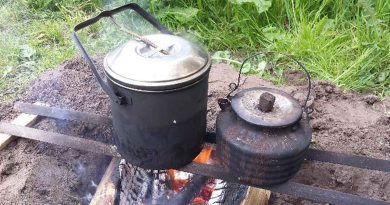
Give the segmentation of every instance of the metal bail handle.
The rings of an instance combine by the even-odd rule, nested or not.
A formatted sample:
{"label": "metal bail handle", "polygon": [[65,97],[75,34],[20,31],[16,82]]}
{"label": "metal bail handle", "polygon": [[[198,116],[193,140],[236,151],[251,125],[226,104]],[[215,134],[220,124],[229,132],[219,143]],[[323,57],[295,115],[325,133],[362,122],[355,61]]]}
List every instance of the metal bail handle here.
{"label": "metal bail handle", "polygon": [[85,59],[97,80],[102,88],[109,96],[113,101],[119,104],[125,104],[125,98],[117,95],[113,89],[105,83],[97,71],[96,65],[95,65],[85,49],[81,43],[77,35],[77,31],[89,26],[97,22],[101,19],[107,17],[105,18],[111,17],[116,14],[122,12],[126,10],[133,10],[136,12],[156,28],[163,33],[172,35],[172,32],[170,31],[164,26],[156,19],[138,5],[134,3],[130,3],[114,9],[102,11],[100,14],[79,24],[74,27],[74,31],[72,35],[73,40],[80,51],[84,59]]}
{"label": "metal bail handle", "polygon": [[310,73],[309,73],[304,65],[294,57],[290,55],[275,51],[259,51],[261,52],[257,52],[244,59],[243,63],[241,65],[239,72],[237,83],[230,83],[228,88],[233,89],[228,93],[227,98],[228,99],[230,99],[233,92],[237,90],[240,85],[242,70],[246,62],[252,58],[262,54],[267,54],[274,53],[282,55],[292,60],[297,63],[304,72],[305,72],[308,83],[308,90],[305,102],[304,101],[303,109],[306,114],[309,114],[308,110],[307,103],[309,99],[311,90],[311,78]]}

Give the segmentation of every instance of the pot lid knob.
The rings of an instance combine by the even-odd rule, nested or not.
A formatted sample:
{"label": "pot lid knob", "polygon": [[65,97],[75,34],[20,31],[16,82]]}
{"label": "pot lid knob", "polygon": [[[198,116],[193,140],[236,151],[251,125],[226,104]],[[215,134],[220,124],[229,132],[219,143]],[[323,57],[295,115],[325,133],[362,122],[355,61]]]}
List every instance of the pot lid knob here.
{"label": "pot lid knob", "polygon": [[232,99],[231,103],[233,111],[243,120],[251,124],[263,127],[277,128],[278,127],[286,127],[296,123],[301,119],[303,111],[298,101],[288,94],[280,90],[271,88],[261,87],[253,88],[243,90],[237,93]]}
{"label": "pot lid knob", "polygon": [[260,95],[260,96],[258,108],[263,112],[268,112],[272,111],[272,110],[274,106],[275,100],[275,96],[269,93],[270,92],[265,92]]}

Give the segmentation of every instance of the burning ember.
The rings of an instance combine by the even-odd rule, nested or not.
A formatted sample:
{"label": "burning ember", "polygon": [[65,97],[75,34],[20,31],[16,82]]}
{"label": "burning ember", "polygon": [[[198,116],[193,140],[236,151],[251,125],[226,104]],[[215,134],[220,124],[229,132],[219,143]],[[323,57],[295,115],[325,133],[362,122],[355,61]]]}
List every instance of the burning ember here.
{"label": "burning ember", "polygon": [[[167,171],[170,178],[171,186],[171,188],[176,194],[180,192],[187,184],[190,180],[193,175],[189,173],[184,172],[172,169],[171,169]],[[193,200],[191,204],[196,205],[203,205],[208,203],[216,186],[217,182],[215,179],[208,179],[206,183],[204,184],[199,193]],[[193,161],[199,163],[210,163],[211,160],[210,160],[213,149],[211,146],[206,145],[200,153]]]}
{"label": "burning ember", "polygon": [[[220,201],[223,194],[224,182],[220,180],[192,174],[172,169],[166,170],[146,170],[141,168],[137,168],[123,161],[121,168],[120,166],[122,191],[121,194],[121,204],[140,204],[144,205],[149,204],[185,204],[198,205],[215,204]],[[213,148],[211,145],[206,145],[197,157],[192,161],[199,163],[213,164],[216,160]]]}

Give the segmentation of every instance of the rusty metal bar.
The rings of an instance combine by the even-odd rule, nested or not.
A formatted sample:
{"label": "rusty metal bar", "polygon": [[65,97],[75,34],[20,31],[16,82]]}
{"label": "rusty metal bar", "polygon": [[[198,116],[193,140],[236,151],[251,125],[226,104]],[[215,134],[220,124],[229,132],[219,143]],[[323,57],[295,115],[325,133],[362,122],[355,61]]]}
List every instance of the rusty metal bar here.
{"label": "rusty metal bar", "polygon": [[166,204],[176,205],[191,204],[192,200],[198,195],[201,190],[202,186],[206,183],[209,178],[205,176],[201,175],[194,175],[189,183],[185,186],[183,188],[178,194],[177,196],[169,200]]}
{"label": "rusty metal bar", "polygon": [[299,197],[312,200],[317,202],[321,202],[333,204],[344,205],[390,205],[390,203],[388,202],[372,199],[367,198],[355,195],[328,189],[306,185],[294,182],[288,182],[279,186],[268,188],[270,190],[274,192],[286,194],[296,197]]}
{"label": "rusty metal bar", "polygon": [[[108,155],[115,157],[121,157],[114,146],[92,140],[55,133],[7,123],[0,122],[0,132],[9,134],[29,139],[41,141],[58,145],[95,153]],[[288,182],[281,185],[272,187],[260,187],[276,192],[321,202],[325,202],[335,204],[358,205],[372,204],[373,205],[390,205],[390,203],[349,194],[331,190],[315,187],[293,182]],[[255,184],[244,182],[230,174],[226,169],[218,165],[213,165],[194,163],[192,163],[178,170],[180,170],[209,177],[221,179],[228,182],[244,184],[252,186],[259,187]]]}
{"label": "rusty metal bar", "polygon": [[26,103],[18,102],[14,104],[14,109],[20,112],[42,116],[59,119],[66,120],[72,120],[85,122],[95,124],[111,125],[112,124],[112,120],[110,117],[89,113],[77,111],[66,109],[51,107]]}
{"label": "rusty metal bar", "polygon": [[[325,151],[314,149],[309,148],[306,158],[307,160],[316,161],[350,166],[359,168],[382,171],[386,172],[390,172],[390,161],[378,159],[355,155]],[[86,122],[96,124],[112,125],[112,121],[110,117],[94,114],[65,109],[44,106],[25,103],[17,102],[14,107],[18,111],[26,113],[49,117],[54,118],[68,120],[72,120]],[[215,137],[215,133],[206,133],[206,141],[210,143],[216,143]]]}
{"label": "rusty metal bar", "polygon": [[227,170],[220,166],[214,165],[202,164],[196,163],[192,163],[178,170],[196,174],[203,175],[220,179],[230,182],[235,183],[244,184],[270,190],[273,192],[299,197],[319,202],[344,205],[390,205],[390,202],[388,202],[372,199],[367,198],[355,195],[332,190],[306,185],[300,183],[292,182],[287,182],[283,184],[277,186],[267,187],[260,187],[255,184],[253,184],[241,181],[240,179],[231,175]]}
{"label": "rusty metal bar", "polygon": [[9,123],[0,122],[0,133],[4,133],[24,138],[40,141],[62,146],[66,146],[72,148],[80,150],[87,151],[99,154],[102,154],[115,157],[121,157],[117,150],[115,146],[100,142],[92,140],[62,134],[51,132],[41,130],[22,126]]}
{"label": "rusty metal bar", "polygon": [[309,149],[306,158],[308,160],[324,162],[345,165],[360,168],[366,169],[375,170],[386,172],[390,172],[390,162],[389,160],[385,160],[372,158],[362,156],[333,152],[314,149]]}
{"label": "rusty metal bar", "polygon": [[[317,161],[350,166],[366,169],[382,171],[386,172],[390,172],[390,161],[378,159],[355,155],[325,151],[314,149],[309,149],[306,158],[308,160]],[[14,107],[18,111],[26,113],[49,117],[54,118],[68,120],[72,120],[86,122],[96,124],[112,125],[112,121],[110,117],[94,114],[65,109],[44,106],[25,103],[17,102]],[[207,133],[206,137],[206,141],[211,143],[215,143],[215,133]]]}

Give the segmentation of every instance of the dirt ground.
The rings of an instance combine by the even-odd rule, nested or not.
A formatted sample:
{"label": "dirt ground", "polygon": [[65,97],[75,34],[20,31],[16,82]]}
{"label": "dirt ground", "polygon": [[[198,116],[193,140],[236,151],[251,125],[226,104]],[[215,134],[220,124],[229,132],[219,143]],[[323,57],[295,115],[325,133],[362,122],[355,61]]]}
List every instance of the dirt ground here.
{"label": "dirt ground", "polygon": [[[95,190],[109,159],[102,156],[39,142],[17,139],[0,152],[0,204],[87,204]],[[371,95],[357,95],[353,93],[345,92],[327,82],[318,81],[314,83],[309,102],[309,106],[314,110],[312,114],[313,140],[313,147],[321,149],[363,155],[390,160],[390,98],[381,102],[375,97]],[[80,57],[66,61],[55,70],[45,73],[23,94],[19,97],[21,102],[32,102],[41,101],[53,106],[106,115],[110,115],[108,99],[96,82],[87,66]],[[382,200],[390,201],[390,174],[376,171],[370,171],[324,163],[310,163],[305,164],[293,180],[307,184],[341,191]],[[111,143],[112,130],[108,127],[97,126],[92,124],[80,123],[50,119],[43,119],[34,127]],[[211,69],[210,78],[208,118],[208,130],[212,132],[215,128],[215,118],[220,110],[215,99],[226,96],[228,84],[236,79],[237,73],[226,64],[216,64]],[[281,88],[303,102],[305,88],[300,81],[299,73],[292,73],[287,76],[291,84]],[[284,195],[273,194],[271,198],[271,204],[317,204],[312,202]],[[274,87],[272,84],[255,76],[251,76],[244,79],[243,87],[265,86]],[[12,104],[0,105],[0,121],[8,121],[15,117],[16,113],[12,110]],[[100,66],[102,59],[100,56],[97,61]]]}

